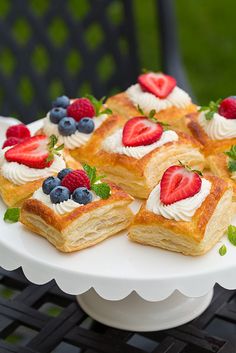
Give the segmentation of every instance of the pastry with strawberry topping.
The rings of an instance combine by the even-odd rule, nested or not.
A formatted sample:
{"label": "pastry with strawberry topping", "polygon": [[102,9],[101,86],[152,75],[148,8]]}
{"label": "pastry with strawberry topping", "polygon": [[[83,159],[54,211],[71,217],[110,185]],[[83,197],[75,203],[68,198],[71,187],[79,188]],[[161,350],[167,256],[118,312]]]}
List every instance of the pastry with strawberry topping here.
{"label": "pastry with strawberry topping", "polygon": [[185,91],[178,87],[175,78],[160,72],[147,72],[138,76],[137,83],[131,86],[125,91],[109,98],[106,103],[112,109],[114,113],[124,116],[128,119],[133,116],[137,116],[140,107],[146,115],[153,109],[156,111],[156,116],[159,121],[165,122],[186,132],[188,132],[184,116],[197,111],[197,107],[193,104],[189,95]]}
{"label": "pastry with strawberry topping", "polygon": [[40,188],[35,191],[31,198],[24,202],[21,211],[20,220],[27,228],[44,237],[50,242],[59,250],[63,252],[71,252],[83,249],[94,245],[121,231],[129,226],[134,215],[128,206],[134,199],[114,184],[103,180],[104,176],[98,176],[96,168],[85,164],[83,170],[75,170],[67,168],[60,171],[57,175],[46,178]]}
{"label": "pastry with strawberry topping", "polygon": [[223,152],[231,148],[231,146],[236,144],[236,96],[231,96],[222,100],[220,99],[216,101],[211,101],[208,106],[204,106],[200,107],[198,113],[192,114],[187,117],[187,125],[189,129],[195,138],[199,140],[204,147],[204,152],[206,156],[214,155],[220,152]]}
{"label": "pastry with strawberry topping", "polygon": [[156,246],[164,249],[194,256],[203,254],[210,250],[221,238],[229,226],[232,216],[233,211],[232,202],[232,187],[224,180],[215,176],[203,176],[201,172],[192,169],[180,162],[180,164],[173,165],[165,170],[160,181],[154,188],[134,219],[129,230],[129,238],[133,241],[146,245]]}
{"label": "pastry with strawberry topping", "polygon": [[94,157],[94,161],[97,167],[109,177],[113,181],[122,187],[134,197],[147,198],[152,189],[160,179],[163,172],[166,168],[174,163],[177,163],[179,159],[193,167],[202,170],[205,163],[204,157],[201,152],[201,145],[193,138],[181,132],[177,132],[173,130],[166,124],[159,121],[155,118],[155,111],[151,111],[148,115],[140,115],[129,119],[122,128],[118,128],[114,131],[107,131],[107,136],[104,140],[100,149]]}
{"label": "pastry with strawberry topping", "polygon": [[22,124],[17,126],[13,126],[8,129],[6,134],[8,138],[4,143],[0,156],[0,194],[4,202],[9,206],[19,206],[26,198],[31,196],[34,191],[41,185],[45,177],[52,176],[67,165],[70,167],[81,167],[79,163],[74,160],[63,148],[63,145],[59,145],[56,136],[53,135],[49,137],[41,135],[30,137],[29,129]]}
{"label": "pastry with strawberry topping", "polygon": [[57,136],[59,143],[63,144],[74,158],[84,163],[92,163],[92,158],[95,152],[97,151],[102,140],[107,127],[115,123],[111,110],[107,108],[104,104],[105,97],[99,100],[89,94],[85,97],[70,100],[67,96],[58,97],[53,103],[52,108],[44,119],[42,128],[38,133],[42,133],[48,136],[53,135]]}

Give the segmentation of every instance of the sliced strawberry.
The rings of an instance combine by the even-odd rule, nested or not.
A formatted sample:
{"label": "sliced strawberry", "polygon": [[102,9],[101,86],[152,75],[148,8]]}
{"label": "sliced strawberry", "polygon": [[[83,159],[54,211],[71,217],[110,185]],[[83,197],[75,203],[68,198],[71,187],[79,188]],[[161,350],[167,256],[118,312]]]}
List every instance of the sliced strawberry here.
{"label": "sliced strawberry", "polygon": [[48,142],[49,142],[47,137],[43,135],[38,135],[33,137],[26,139],[22,142],[16,145],[7,151],[6,150],[5,156],[6,160],[10,162],[16,162],[27,166],[32,168],[41,169],[48,167],[52,164],[53,160],[47,161],[48,156],[49,158]]}
{"label": "sliced strawberry", "polygon": [[141,146],[149,145],[159,140],[163,132],[162,126],[158,123],[153,122],[146,117],[140,116],[142,117],[135,117],[131,119],[124,125],[123,132],[122,142],[124,146],[130,147]]}
{"label": "sliced strawberry", "polygon": [[30,131],[26,125],[22,124],[18,124],[9,127],[6,132],[6,136],[7,138],[11,137],[15,137],[23,139],[27,138],[31,136]]}
{"label": "sliced strawberry", "polygon": [[15,137],[10,137],[8,138],[7,139],[3,144],[2,148],[5,148],[6,147],[15,145],[21,142],[22,140],[22,139]]}
{"label": "sliced strawberry", "polygon": [[161,202],[165,205],[169,205],[173,203],[193,196],[198,193],[201,187],[202,181],[200,177],[196,172],[192,172],[181,166],[174,165],[168,168],[164,173],[161,180],[160,185],[160,198]]}
{"label": "sliced strawberry", "polygon": [[151,72],[149,73],[143,74],[138,77],[138,82],[143,90],[149,92],[162,99],[166,98],[172,91],[175,87],[176,85],[176,81],[173,77],[166,75],[162,73],[155,73]]}

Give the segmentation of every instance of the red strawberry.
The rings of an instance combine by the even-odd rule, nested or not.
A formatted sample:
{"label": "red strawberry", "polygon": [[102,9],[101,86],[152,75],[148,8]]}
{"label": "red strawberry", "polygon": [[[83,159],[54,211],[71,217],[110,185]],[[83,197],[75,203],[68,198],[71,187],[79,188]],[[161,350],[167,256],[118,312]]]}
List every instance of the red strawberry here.
{"label": "red strawberry", "polygon": [[67,107],[67,113],[68,117],[72,117],[77,121],[78,121],[84,117],[88,117],[93,118],[95,115],[95,110],[92,104],[89,99],[85,98],[80,98],[78,99],[77,99],[71,104]]}
{"label": "red strawberry", "polygon": [[88,189],[90,189],[90,180],[84,170],[74,170],[68,174],[62,179],[61,186],[67,187],[70,191],[71,192],[72,192],[77,188],[81,187],[85,187]]}
{"label": "red strawberry", "polygon": [[201,187],[202,181],[199,175],[195,172],[188,171],[187,169],[182,166],[175,165],[168,168],[164,173],[161,180],[160,185],[160,198],[161,202],[165,205],[169,205],[173,203],[193,196],[198,193]]}
{"label": "red strawberry", "polygon": [[49,141],[47,137],[42,135],[38,135],[27,139],[8,150],[5,154],[5,158],[10,162],[16,162],[28,166],[32,168],[41,169],[48,167],[52,164],[53,161],[46,161],[49,156],[48,145],[47,147]]}
{"label": "red strawberry", "polygon": [[9,137],[3,144],[2,148],[5,148],[6,147],[15,145],[21,142],[23,140],[16,137]]}
{"label": "red strawberry", "polygon": [[232,97],[225,98],[225,99],[221,101],[219,108],[219,113],[222,117],[223,116],[228,119],[236,119],[236,96],[230,96]]}
{"label": "red strawberry", "polygon": [[138,77],[138,82],[143,90],[149,92],[162,99],[167,97],[172,91],[175,87],[176,86],[176,82],[175,78],[172,77],[161,73],[155,73],[151,72],[149,73],[143,74]]}
{"label": "red strawberry", "polygon": [[17,124],[19,125],[14,125],[8,128],[6,132],[6,136],[7,138],[12,137],[16,137],[22,139],[23,139],[27,138],[31,136],[30,132],[27,126],[23,124]]}
{"label": "red strawberry", "polygon": [[163,129],[161,125],[152,121],[145,117],[141,116],[142,117],[135,117],[131,119],[124,125],[122,142],[124,146],[134,147],[137,146],[142,146],[149,145],[159,140],[163,132]]}

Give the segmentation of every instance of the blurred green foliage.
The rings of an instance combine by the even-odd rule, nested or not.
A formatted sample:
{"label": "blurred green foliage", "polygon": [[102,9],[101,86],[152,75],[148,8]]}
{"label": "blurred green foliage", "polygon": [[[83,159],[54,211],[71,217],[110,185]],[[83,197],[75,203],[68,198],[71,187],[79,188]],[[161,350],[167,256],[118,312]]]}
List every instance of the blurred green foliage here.
{"label": "blurred green foliage", "polygon": [[[235,31],[235,16],[236,4],[235,0],[218,1],[212,0],[175,0],[177,15],[179,36],[183,60],[189,79],[199,103],[204,105],[211,99],[215,100],[220,97],[236,94],[236,84],[234,79],[236,50]],[[140,61],[140,67],[156,70],[160,69],[157,11],[156,6],[157,0],[133,0]],[[59,47],[63,45],[69,33],[69,29],[64,21],[57,15],[52,22],[45,29],[53,42]],[[12,35],[20,46],[24,46],[33,34],[32,29],[24,17],[20,16],[12,25]],[[30,61],[37,72],[42,75],[46,73],[49,65],[49,58],[47,50],[39,44],[34,47]],[[68,10],[75,20],[83,18],[92,4],[87,0],[67,0]],[[0,69],[7,75],[12,75],[17,64],[17,60],[9,49],[3,48],[0,53]],[[103,34],[99,22],[95,22],[92,26],[88,27],[85,33],[85,40],[90,43],[91,51],[103,41]],[[21,78],[18,88],[25,104],[29,104],[34,94],[33,86],[26,76]],[[66,65],[70,74],[76,74],[82,64],[80,54],[75,51],[70,51],[66,60]],[[102,79],[106,79],[114,68],[115,64],[111,56],[107,54],[98,66],[97,72]],[[111,3],[108,9],[108,15],[114,23],[119,23],[123,17],[121,2],[118,0]],[[49,0],[30,0],[29,5],[36,16],[40,17],[44,15],[48,8]],[[50,99],[63,92],[63,88],[59,79],[49,83]],[[0,20],[5,18],[12,6],[8,0],[0,0]],[[91,89],[88,81],[77,94],[82,94]],[[123,39],[118,44],[121,51],[127,51],[127,44]],[[0,89],[0,99],[2,94]]]}

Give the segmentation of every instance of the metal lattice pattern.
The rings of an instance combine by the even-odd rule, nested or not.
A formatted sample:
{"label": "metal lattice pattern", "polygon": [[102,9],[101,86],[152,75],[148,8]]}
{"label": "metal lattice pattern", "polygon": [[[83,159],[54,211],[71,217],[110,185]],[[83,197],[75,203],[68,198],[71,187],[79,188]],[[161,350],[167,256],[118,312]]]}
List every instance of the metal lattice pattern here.
{"label": "metal lattice pattern", "polygon": [[76,97],[82,95],[86,92],[91,92],[99,97],[114,92],[114,88],[123,89],[135,80],[138,71],[132,7],[132,0],[26,0],[17,0],[13,2],[6,0],[0,0],[0,75],[1,84],[0,91],[0,106],[2,115],[14,115],[25,122],[31,121],[47,111],[53,98],[58,95],[64,93],[71,97]]}
{"label": "metal lattice pattern", "polygon": [[0,270],[0,353],[235,353],[236,339],[236,291],[227,291],[217,286],[213,302],[204,314],[190,323],[175,329],[160,332],[136,333],[114,329],[97,323],[88,317],[80,308],[73,297],[61,292],[53,281],[43,286],[37,286],[28,282],[20,271],[8,272]]}

